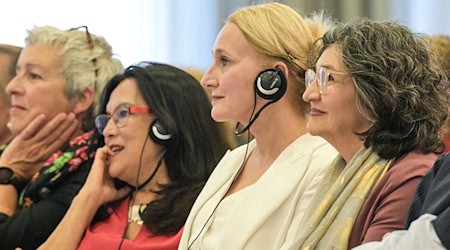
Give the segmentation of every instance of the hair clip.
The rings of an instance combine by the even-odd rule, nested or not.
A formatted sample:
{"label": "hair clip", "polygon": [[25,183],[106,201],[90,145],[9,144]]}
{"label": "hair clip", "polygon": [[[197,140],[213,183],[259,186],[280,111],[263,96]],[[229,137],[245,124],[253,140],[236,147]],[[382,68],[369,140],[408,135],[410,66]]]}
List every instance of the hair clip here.
{"label": "hair clip", "polygon": [[285,59],[289,62],[291,62],[295,59],[289,52],[286,58]]}

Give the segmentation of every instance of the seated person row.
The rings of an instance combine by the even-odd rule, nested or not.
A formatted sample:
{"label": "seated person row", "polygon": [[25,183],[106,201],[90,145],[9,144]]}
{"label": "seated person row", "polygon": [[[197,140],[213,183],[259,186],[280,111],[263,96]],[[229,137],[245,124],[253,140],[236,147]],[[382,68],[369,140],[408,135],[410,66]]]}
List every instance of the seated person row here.
{"label": "seated person row", "polygon": [[[450,230],[450,194],[449,190],[450,182],[450,153],[438,158],[433,167],[422,180],[417,189],[408,213],[405,224],[405,230],[396,231],[384,237],[382,241],[376,241],[361,245],[356,249],[360,250],[383,249],[381,250],[398,249],[437,249],[450,249],[450,238],[448,233]],[[447,81],[450,85],[448,77],[450,72],[450,37],[440,35],[431,37],[431,42],[433,50],[438,59],[442,64],[447,76]],[[449,150],[448,138],[446,141],[446,152]],[[448,122],[445,131],[447,139],[448,137]]]}
{"label": "seated person row", "polygon": [[303,18],[291,8],[283,4],[272,2],[242,8],[230,15],[226,23],[218,35],[213,48],[213,61],[200,83],[211,90],[212,98],[212,108],[211,115],[214,120],[221,122],[238,121],[244,128],[237,127],[237,135],[249,132],[254,136],[254,140],[226,154],[215,169],[195,203],[189,215],[180,244],[179,249],[279,249],[290,245],[298,228],[303,226],[300,222],[307,205],[313,196],[323,171],[338,153],[321,137],[309,135],[306,130],[308,104],[300,98],[305,88],[303,75],[307,68],[310,51],[316,39],[322,36],[329,23],[320,16]]}
{"label": "seated person row", "polygon": [[[124,73],[113,78],[106,87],[102,100],[101,113],[96,119],[96,125],[99,133],[103,135],[104,146],[98,149],[92,168],[86,183],[75,198],[65,217],[41,249],[177,249],[186,219],[194,201],[216,164],[225,152],[225,142],[221,137],[218,126],[209,115],[211,106],[205,92],[197,81],[187,73],[169,65],[154,63],[142,63],[126,68]],[[120,188],[115,185],[114,178],[125,183],[126,187]],[[96,220],[92,221],[98,210]]]}
{"label": "seated person row", "polygon": [[442,145],[441,131],[447,117],[447,85],[446,76],[434,59],[424,38],[411,32],[407,27],[391,22],[377,22],[363,19],[341,25],[326,32],[322,39],[324,45],[316,64],[315,70],[308,70],[306,76],[307,88],[302,98],[312,105],[307,127],[310,134],[322,136],[338,150],[340,155],[334,162],[323,179],[314,198],[305,212],[302,228],[297,232],[296,244],[290,249],[345,249],[354,247],[367,242],[381,240],[384,234],[402,228],[413,196],[417,186],[436,160]]}
{"label": "seated person row", "polygon": [[[111,46],[102,38],[93,34],[89,34],[87,30],[72,30],[66,31],[48,26],[31,29],[26,39],[26,43],[17,62],[16,75],[7,85],[6,90],[11,96],[11,105],[9,127],[15,136],[2,153],[0,160],[2,183],[0,187],[0,249],[13,249],[18,246],[27,249],[36,249],[51,233],[61,220],[73,199],[83,184],[88,174],[97,144],[90,139],[93,133],[94,117],[97,113],[99,96],[107,81],[123,70],[121,63],[113,57]],[[14,180],[9,180],[12,175]]]}

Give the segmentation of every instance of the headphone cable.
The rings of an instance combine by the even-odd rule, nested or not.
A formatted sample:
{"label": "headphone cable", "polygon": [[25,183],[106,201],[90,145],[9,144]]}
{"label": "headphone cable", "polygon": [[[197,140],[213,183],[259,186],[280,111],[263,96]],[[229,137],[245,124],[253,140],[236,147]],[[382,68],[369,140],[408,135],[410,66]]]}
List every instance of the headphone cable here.
{"label": "headphone cable", "polygon": [[[247,157],[249,146],[250,139],[251,137],[249,132],[247,135],[247,139],[246,148],[242,163],[241,164],[236,175],[234,177],[229,187],[225,193],[225,194],[219,201],[216,205],[199,232],[191,243],[189,244],[188,249],[189,250],[199,237],[212,217],[218,207],[226,196],[226,195],[231,188],[234,183],[239,176],[244,166],[247,161]],[[252,112],[250,116],[249,123],[250,126],[252,123],[252,117],[255,111],[256,107],[256,93],[255,91],[254,98],[254,104]],[[240,137],[248,128],[240,132]],[[257,116],[260,111],[258,111],[258,112],[254,119],[256,119]],[[236,130],[239,123],[239,121],[236,126]]]}
{"label": "headphone cable", "polygon": [[127,232],[131,223],[129,222],[132,222],[128,219],[131,217],[132,208],[132,204],[134,204],[136,197],[137,192],[143,187],[151,181],[156,174],[158,170],[162,164],[162,160],[164,159],[165,153],[163,153],[163,154],[158,161],[154,171],[153,172],[150,176],[143,184],[139,185],[139,177],[141,169],[142,163],[143,152],[147,143],[148,139],[148,136],[145,141],[141,151],[138,170],[136,178],[136,186],[132,186],[130,185],[134,190],[134,196],[133,194],[128,206],[128,215],[127,222],[126,226],[122,235],[122,238],[118,247],[118,250],[120,250],[124,241],[126,237]]}

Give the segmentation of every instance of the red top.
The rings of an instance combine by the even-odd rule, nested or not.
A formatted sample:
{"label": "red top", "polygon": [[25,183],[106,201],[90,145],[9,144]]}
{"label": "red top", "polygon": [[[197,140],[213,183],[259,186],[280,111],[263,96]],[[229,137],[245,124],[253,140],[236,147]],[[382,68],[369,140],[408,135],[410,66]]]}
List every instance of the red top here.
{"label": "red top", "polygon": [[448,152],[450,152],[450,134],[447,134],[444,138],[444,143],[446,148],[444,152],[442,153],[444,154]]}
{"label": "red top", "polygon": [[407,214],[410,203],[417,187],[422,178],[429,170],[437,159],[437,155],[433,153],[427,154],[423,154],[417,151],[412,151],[392,165],[377,185],[373,189],[364,203],[356,219],[349,241],[349,249],[367,242],[376,241],[381,241],[385,233],[403,229],[405,218]]}
{"label": "red top", "polygon": [[[127,220],[128,212],[128,206],[129,200],[124,200],[110,216],[105,220],[92,225],[86,230],[84,237],[80,243],[78,249],[86,250],[93,249],[118,249],[123,235]],[[154,235],[143,225],[134,240],[124,239],[120,249],[125,250],[142,250],[146,249],[159,250],[177,250],[182,234],[183,228],[174,235],[166,236],[168,235]]]}

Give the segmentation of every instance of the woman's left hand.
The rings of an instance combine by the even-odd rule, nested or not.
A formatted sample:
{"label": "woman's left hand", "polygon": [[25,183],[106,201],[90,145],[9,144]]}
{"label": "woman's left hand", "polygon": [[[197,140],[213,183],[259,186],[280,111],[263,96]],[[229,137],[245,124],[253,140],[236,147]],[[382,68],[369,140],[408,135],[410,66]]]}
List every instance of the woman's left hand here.
{"label": "woman's left hand", "polygon": [[96,207],[99,207],[104,204],[117,200],[126,196],[130,192],[130,188],[126,187],[119,189],[115,187],[113,178],[111,178],[108,172],[109,163],[108,162],[108,158],[112,153],[108,147],[104,145],[104,147],[97,149],[95,159],[90,171],[89,175],[84,186],[80,191],[80,194],[85,194],[89,196],[92,200],[96,202]]}
{"label": "woman's left hand", "polygon": [[45,120],[45,115],[39,115],[19,134],[15,137],[2,154],[0,160],[0,166],[7,166],[13,170],[19,180],[28,181],[32,177],[35,172],[39,171],[49,157],[65,144],[67,143],[76,130],[78,124],[74,114],[70,114],[60,113],[48,123],[44,124]]}

